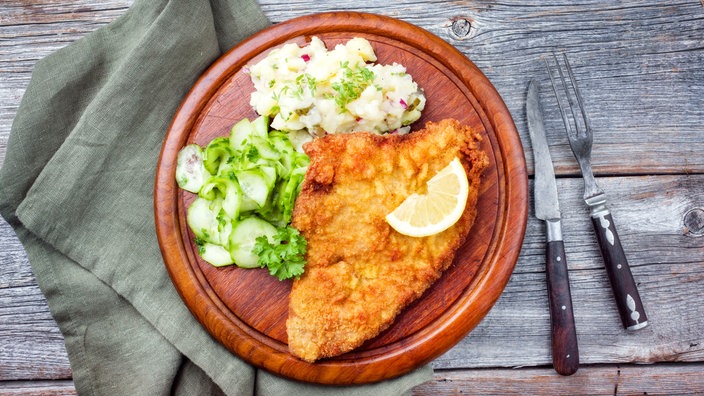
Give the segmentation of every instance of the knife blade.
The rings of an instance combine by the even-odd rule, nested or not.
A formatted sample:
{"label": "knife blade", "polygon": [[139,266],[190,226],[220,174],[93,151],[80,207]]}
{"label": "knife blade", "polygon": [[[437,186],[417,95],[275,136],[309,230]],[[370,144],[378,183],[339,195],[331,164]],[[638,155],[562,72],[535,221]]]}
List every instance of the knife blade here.
{"label": "knife blade", "polygon": [[533,148],[535,174],[534,181],[534,204],[536,217],[546,222],[546,270],[551,321],[553,366],[560,375],[570,375],[577,371],[579,364],[578,344],[569,283],[568,271],[561,226],[561,214],[553,165],[548,147],[543,120],[542,109],[539,98],[539,83],[535,80],[530,80],[526,104],[526,110],[529,133]]}

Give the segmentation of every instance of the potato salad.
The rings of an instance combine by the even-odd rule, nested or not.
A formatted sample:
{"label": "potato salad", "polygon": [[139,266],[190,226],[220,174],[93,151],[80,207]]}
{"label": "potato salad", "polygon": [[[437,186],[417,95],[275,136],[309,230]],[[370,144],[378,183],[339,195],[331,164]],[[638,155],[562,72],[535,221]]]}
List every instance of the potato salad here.
{"label": "potato salad", "polygon": [[371,44],[364,38],[354,38],[343,44],[338,44],[330,52],[319,38],[313,37],[309,45],[302,47],[292,43],[273,50],[263,59],[248,68],[255,89],[249,102],[258,114],[272,118],[272,129],[284,131],[304,131],[313,136],[360,131],[379,133],[407,133],[410,129],[410,124],[420,118],[426,100],[423,91],[406,71],[405,66],[395,63],[388,65],[373,64],[377,59]]}

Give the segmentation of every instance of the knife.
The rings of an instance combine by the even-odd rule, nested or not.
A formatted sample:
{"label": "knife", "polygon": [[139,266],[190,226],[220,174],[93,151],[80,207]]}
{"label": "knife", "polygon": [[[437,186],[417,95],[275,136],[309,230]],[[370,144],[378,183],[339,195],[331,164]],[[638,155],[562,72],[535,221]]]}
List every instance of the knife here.
{"label": "knife", "polygon": [[526,107],[528,127],[533,149],[535,176],[534,204],[536,217],[545,221],[547,232],[546,255],[546,269],[551,320],[553,366],[560,375],[571,375],[577,371],[579,364],[579,352],[570,291],[567,265],[561,226],[561,215],[554,171],[544,128],[542,110],[539,99],[539,85],[535,79],[529,83]]}

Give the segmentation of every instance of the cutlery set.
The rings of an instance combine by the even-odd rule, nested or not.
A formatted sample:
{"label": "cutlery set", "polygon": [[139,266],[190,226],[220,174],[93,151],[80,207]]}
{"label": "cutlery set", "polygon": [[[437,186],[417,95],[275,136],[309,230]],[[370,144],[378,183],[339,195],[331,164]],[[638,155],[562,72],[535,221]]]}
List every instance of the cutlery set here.
{"label": "cutlery set", "polygon": [[[556,98],[572,151],[580,167],[584,182],[584,200],[590,209],[590,216],[623,326],[628,330],[637,330],[646,326],[648,322],[637,288],[615,227],[614,220],[606,204],[606,195],[596,182],[591,169],[591,152],[593,133],[584,106],[583,100],[566,55],[562,54],[562,65],[557,56],[553,54],[554,68],[545,60],[553,92]],[[561,227],[561,215],[553,166],[548,147],[539,95],[539,84],[535,79],[529,83],[526,104],[527,122],[533,149],[535,176],[534,204],[536,217],[546,222],[546,269],[552,331],[552,351],[554,368],[560,375],[570,375],[577,371],[579,364],[579,353],[570,290],[567,263]]]}

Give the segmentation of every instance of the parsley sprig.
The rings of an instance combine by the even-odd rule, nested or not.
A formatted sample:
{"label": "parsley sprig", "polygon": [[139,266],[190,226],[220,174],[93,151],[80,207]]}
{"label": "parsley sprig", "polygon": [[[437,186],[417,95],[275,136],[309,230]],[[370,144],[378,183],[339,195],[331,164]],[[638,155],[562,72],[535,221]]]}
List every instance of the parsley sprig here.
{"label": "parsley sprig", "polygon": [[259,266],[268,268],[271,275],[275,276],[280,280],[294,278],[298,279],[304,273],[305,259],[305,255],[307,248],[307,242],[304,236],[296,229],[290,226],[279,227],[271,242],[266,236],[261,236],[257,238],[252,252],[259,256]]}

